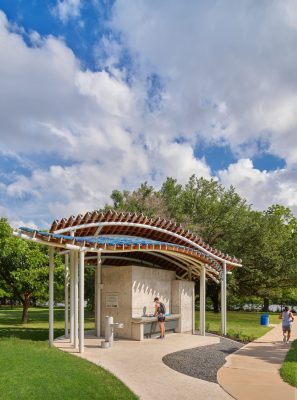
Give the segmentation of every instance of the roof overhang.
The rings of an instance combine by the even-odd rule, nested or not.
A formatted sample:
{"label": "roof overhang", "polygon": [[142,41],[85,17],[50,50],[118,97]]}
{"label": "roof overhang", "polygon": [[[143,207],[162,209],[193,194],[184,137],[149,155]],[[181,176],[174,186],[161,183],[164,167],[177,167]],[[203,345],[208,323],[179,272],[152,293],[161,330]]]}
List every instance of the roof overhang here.
{"label": "roof overhang", "polygon": [[199,278],[201,265],[205,265],[207,276],[215,281],[219,282],[224,264],[229,271],[236,267],[241,267],[240,261],[208,246],[198,237],[169,221],[161,219],[148,219],[142,215],[126,213],[118,213],[114,211],[103,213],[94,212],[54,222],[49,232],[22,227],[14,232],[15,236],[44,245],[54,247],[61,252],[73,250],[89,252],[86,258],[91,261],[99,252],[105,264],[120,265],[134,261],[141,265],[152,265],[157,267],[175,270],[179,278],[184,277],[189,272],[193,278]]}

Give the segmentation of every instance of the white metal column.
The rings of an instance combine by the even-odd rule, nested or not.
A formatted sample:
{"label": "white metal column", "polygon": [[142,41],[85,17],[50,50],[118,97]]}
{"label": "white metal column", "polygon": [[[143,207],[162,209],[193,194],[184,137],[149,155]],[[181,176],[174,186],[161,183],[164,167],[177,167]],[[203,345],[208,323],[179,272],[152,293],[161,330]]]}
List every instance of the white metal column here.
{"label": "white metal column", "polygon": [[227,265],[225,260],[224,264],[224,268],[223,266],[224,272],[224,333],[226,336],[227,332]]}
{"label": "white metal column", "polygon": [[74,250],[70,251],[70,343],[74,345],[74,274],[75,276],[74,269],[74,259],[75,255],[74,254]]}
{"label": "white metal column", "polygon": [[69,254],[65,254],[65,282],[64,286],[65,292],[65,316],[64,320],[65,326],[65,337],[68,338],[69,336]]}
{"label": "white metal column", "polygon": [[[193,286],[192,297],[192,334],[195,334],[195,285]],[[188,267],[188,280],[191,281],[192,281],[192,267],[190,264]]]}
{"label": "white metal column", "polygon": [[74,253],[74,346],[77,350],[78,346],[78,253],[76,250]]}
{"label": "white metal column", "polygon": [[95,335],[97,335],[97,268],[95,268],[94,279],[94,311],[95,311],[94,315],[95,325]]}
{"label": "white metal column", "polygon": [[101,253],[98,253],[97,260],[96,281],[96,331],[96,336],[99,337],[101,336],[101,271],[102,273]]}
{"label": "white metal column", "polygon": [[227,295],[226,288],[227,284],[226,269],[226,261],[224,261],[223,265],[221,283],[221,330],[223,335],[227,335]]}
{"label": "white metal column", "polygon": [[79,254],[79,352],[82,353],[84,352],[84,268],[85,254],[82,250]]}
{"label": "white metal column", "polygon": [[51,347],[53,346],[54,338],[54,248],[50,246],[49,251],[49,346]]}
{"label": "white metal column", "polygon": [[192,334],[194,335],[196,330],[195,329],[195,321],[196,323],[195,313],[196,309],[195,308],[195,282],[193,286],[193,290],[192,297],[193,297],[192,304]]}
{"label": "white metal column", "polygon": [[200,282],[200,335],[205,336],[205,302],[206,304],[205,297],[206,297],[205,284],[206,279],[205,278],[205,265],[201,265]]}

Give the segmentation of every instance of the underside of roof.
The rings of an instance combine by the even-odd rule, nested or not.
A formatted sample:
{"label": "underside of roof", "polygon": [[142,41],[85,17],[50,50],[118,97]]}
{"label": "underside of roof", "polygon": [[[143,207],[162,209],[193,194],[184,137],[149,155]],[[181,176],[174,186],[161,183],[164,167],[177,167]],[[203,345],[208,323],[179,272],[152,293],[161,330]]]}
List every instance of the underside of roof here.
{"label": "underside of roof", "polygon": [[160,218],[150,219],[141,214],[119,213],[111,210],[104,213],[94,212],[54,221],[49,232],[22,227],[14,235],[63,250],[84,250],[86,254],[86,259],[89,264],[96,263],[98,253],[102,254],[102,265],[139,265],[172,270],[176,271],[177,277],[182,279],[186,277],[193,279],[199,278],[201,265],[205,265],[207,276],[219,283],[224,263],[229,270],[236,266],[241,266],[240,261],[208,246],[202,239],[172,222]]}

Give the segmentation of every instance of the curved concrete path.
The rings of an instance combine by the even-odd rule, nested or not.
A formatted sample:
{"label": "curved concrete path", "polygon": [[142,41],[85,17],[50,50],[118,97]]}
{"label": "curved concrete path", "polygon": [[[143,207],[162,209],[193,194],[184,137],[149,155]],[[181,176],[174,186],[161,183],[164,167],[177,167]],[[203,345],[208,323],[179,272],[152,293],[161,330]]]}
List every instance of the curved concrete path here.
{"label": "curved concrete path", "polygon": [[[260,338],[246,345],[236,352],[226,357],[226,363],[218,372],[217,378],[220,385],[237,400],[297,400],[297,390],[282,380],[279,374],[280,367],[291,345],[282,342],[282,335],[281,324],[280,324]],[[291,340],[297,339],[297,321],[293,325]]]}
{"label": "curved concrete path", "polygon": [[109,349],[103,349],[99,347],[102,339],[97,338],[91,333],[87,332],[85,338],[85,351],[82,355],[76,352],[70,346],[68,340],[62,338],[55,340],[55,346],[65,351],[70,352],[103,367],[111,372],[120,379],[137,395],[143,400],[155,400],[159,398],[174,400],[230,400],[232,399],[218,384],[198,379],[179,373],[168,367],[162,362],[162,358],[167,354],[181,350],[218,343],[220,339],[218,337],[202,336],[187,334],[168,334],[165,340],[147,339],[141,342],[124,340],[118,340],[114,342],[114,346]]}

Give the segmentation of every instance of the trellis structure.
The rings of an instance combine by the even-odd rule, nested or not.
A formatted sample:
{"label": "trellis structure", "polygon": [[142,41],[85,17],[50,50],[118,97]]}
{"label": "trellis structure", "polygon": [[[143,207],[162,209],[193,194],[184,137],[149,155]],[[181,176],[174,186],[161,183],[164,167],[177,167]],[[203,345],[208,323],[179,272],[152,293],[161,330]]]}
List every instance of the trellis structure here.
{"label": "trellis structure", "polygon": [[54,251],[65,254],[65,335],[68,336],[69,302],[69,287],[70,289],[70,341],[82,353],[84,349],[84,271],[86,265],[95,266],[96,271],[96,333],[100,338],[101,290],[101,265],[117,266],[130,264],[172,270],[176,272],[177,279],[200,280],[200,334],[205,336],[205,279],[211,279],[221,285],[221,321],[222,331],[225,335],[227,331],[226,315],[227,303],[226,287],[227,283],[226,274],[235,267],[241,267],[241,260],[228,256],[204,243],[202,239],[172,222],[161,218],[150,219],[142,214],[119,212],[110,209],[108,212],[92,212],[64,219],[54,221],[49,232],[22,227],[13,234],[18,237],[48,246],[49,250],[49,344],[53,345],[54,335],[53,325],[54,289]]}

